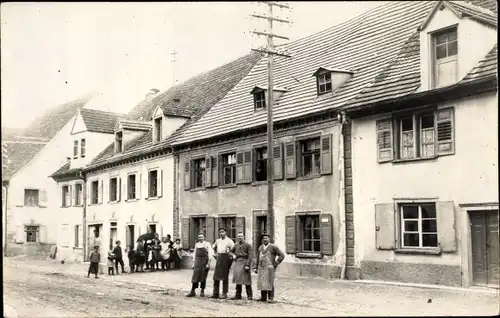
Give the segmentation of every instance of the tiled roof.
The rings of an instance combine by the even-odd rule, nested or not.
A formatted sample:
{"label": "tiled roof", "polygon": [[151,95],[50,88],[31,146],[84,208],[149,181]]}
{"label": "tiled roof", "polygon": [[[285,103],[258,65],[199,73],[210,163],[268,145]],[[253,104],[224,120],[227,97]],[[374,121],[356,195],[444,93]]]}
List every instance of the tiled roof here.
{"label": "tiled roof", "polygon": [[[420,85],[419,35],[417,29],[438,2],[435,1],[392,1],[351,20],[318,33],[285,45],[283,50],[291,53],[292,58],[275,57],[274,72],[275,76],[274,84],[288,89],[273,106],[274,121],[278,122],[329,109],[337,109],[412,94]],[[217,104],[172,143],[176,145],[209,138],[245,129],[267,125],[266,112],[254,112],[253,99],[249,94],[254,87],[267,84],[267,63],[262,59],[246,77]],[[316,90],[316,79],[311,75],[321,67],[351,70],[355,73],[344,85],[332,93],[318,96]],[[490,11],[481,9],[484,14]],[[476,7],[469,3],[467,7]]]}
{"label": "tiled roof", "polygon": [[470,3],[463,1],[448,1],[456,11],[458,11],[463,17],[467,17],[476,21],[492,25],[497,27],[497,15],[492,11]]}
{"label": "tiled roof", "polygon": [[495,0],[468,0],[470,1],[465,1],[477,7],[481,7],[482,8],[487,9],[495,13],[497,13],[497,1]]}
{"label": "tiled roof", "polygon": [[263,56],[259,53],[252,52],[241,58],[210,71],[194,77],[170,89],[156,97],[151,103],[142,102],[138,105],[129,113],[129,117],[134,118],[151,118],[153,112],[156,107],[154,103],[159,103],[163,100],[167,101],[176,98],[180,99],[179,103],[190,109],[184,113],[190,114],[190,118],[168,138],[160,142],[152,144],[152,132],[150,131],[141,135],[127,146],[122,153],[114,155],[114,144],[110,145],[97,156],[88,167],[97,166],[106,163],[116,161],[161,149],[170,144],[173,139],[183,132],[193,123],[203,115],[243,78],[247,75],[250,70]]}
{"label": "tiled roof", "polygon": [[77,112],[77,110],[84,107],[86,103],[90,100],[91,96],[87,96],[69,102],[49,110],[40,117],[34,120],[22,133],[25,136],[41,137],[43,138],[52,139]]}
{"label": "tiled roof", "polygon": [[17,128],[3,127],[2,125],[1,130],[1,136],[2,140],[5,140],[19,136],[22,136],[23,132],[23,129],[19,128]]}
{"label": "tiled roof", "polygon": [[2,139],[2,145],[6,150],[7,159],[2,159],[2,181],[10,180],[11,177],[37,154],[46,144],[46,142],[30,142],[26,141],[22,142],[5,142]]}
{"label": "tiled roof", "polygon": [[82,108],[81,111],[81,115],[88,131],[113,134],[115,126],[118,120],[126,118],[127,115],[118,113],[108,112],[103,111],[94,109],[90,109]]}
{"label": "tiled roof", "polygon": [[69,162],[66,163],[50,176],[51,177],[59,175],[64,173],[70,170],[71,163]]}
{"label": "tiled roof", "polygon": [[119,120],[118,124],[123,128],[125,129],[136,130],[142,130],[147,131],[152,128],[151,127],[151,122],[147,121],[148,122],[144,121],[133,120],[121,119],[123,120]]}
{"label": "tiled roof", "polygon": [[493,49],[489,52],[485,58],[479,62],[477,66],[472,69],[461,81],[463,83],[472,81],[487,77],[495,76],[497,73],[498,67],[497,43]]}

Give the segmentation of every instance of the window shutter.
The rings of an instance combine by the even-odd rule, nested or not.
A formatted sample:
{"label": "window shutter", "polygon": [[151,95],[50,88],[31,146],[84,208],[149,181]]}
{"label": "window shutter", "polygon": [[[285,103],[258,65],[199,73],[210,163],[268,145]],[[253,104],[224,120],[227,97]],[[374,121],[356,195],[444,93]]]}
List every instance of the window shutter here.
{"label": "window shutter", "polygon": [[65,185],[61,186],[60,191],[61,189],[60,193],[61,191],[61,207],[65,207],[65,199],[64,186]]}
{"label": "window shutter", "polygon": [[39,191],[39,206],[42,207],[47,207],[47,203],[48,199],[47,195],[47,191],[43,189],[44,190]]}
{"label": "window shutter", "polygon": [[243,183],[245,182],[244,169],[244,152],[242,151],[238,151],[240,152],[236,152],[236,183]]}
{"label": "window shutter", "polygon": [[248,150],[243,153],[243,168],[244,182],[247,183],[251,183],[253,178],[252,159],[252,150]]}
{"label": "window shutter", "polygon": [[103,180],[99,180],[99,184],[98,199],[99,200],[98,203],[102,203],[103,201]]}
{"label": "window shutter", "polygon": [[120,201],[121,200],[122,190],[121,177],[118,177],[117,183],[117,187],[116,192],[117,190],[117,201]]}
{"label": "window shutter", "polygon": [[69,199],[69,206],[72,206],[73,204],[72,200],[73,196],[73,186],[71,185],[69,185],[69,189],[68,193]]}
{"label": "window shutter", "polygon": [[296,145],[295,141],[285,142],[285,178],[287,179],[291,179],[296,178]]}
{"label": "window shutter", "polygon": [[236,230],[237,234],[242,231],[245,236],[245,217],[236,217]]}
{"label": "window shutter", "polygon": [[219,177],[217,162],[218,164],[218,158],[217,156],[213,156],[211,159],[211,169],[212,173],[211,184],[212,187],[217,187],[219,183],[218,180],[219,180],[218,175]]}
{"label": "window shutter", "polygon": [[376,121],[377,143],[377,154],[378,162],[387,162],[392,160],[393,156],[393,151],[392,147],[393,143],[392,136],[392,123],[391,119],[384,119]]}
{"label": "window shutter", "polygon": [[150,171],[147,171],[145,178],[144,186],[145,198],[149,198],[152,197],[151,191],[150,176]]}
{"label": "window shutter", "polygon": [[333,255],[333,224],[332,215],[330,214],[321,214],[320,216],[321,240],[321,253],[325,255]]}
{"label": "window shutter", "polygon": [[205,187],[211,187],[212,185],[212,169],[211,156],[206,156],[205,159]]}
{"label": "window shutter", "polygon": [[395,249],[396,245],[395,224],[395,220],[394,203],[389,203],[387,204],[375,204],[376,245],[377,249],[384,250],[391,250]]}
{"label": "window shutter", "polygon": [[191,181],[190,172],[191,160],[190,158],[186,158],[186,160],[184,163],[184,190],[189,190],[190,188],[190,179]]}
{"label": "window shutter", "polygon": [[454,205],[453,201],[441,201],[436,203],[436,218],[438,237],[438,243],[440,247],[442,252],[454,252],[457,250],[456,237],[456,231],[455,214]]}
{"label": "window shutter", "polygon": [[274,146],[273,149],[273,168],[274,180],[282,180],[283,178],[283,168],[282,143],[278,143],[280,144]]}
{"label": "window shutter", "polygon": [[186,217],[181,219],[181,232],[182,248],[186,250],[188,250],[190,247],[190,218]]}
{"label": "window shutter", "polygon": [[79,225],[78,228],[78,243],[77,247],[81,247],[83,246],[82,242],[83,244],[83,229],[82,225]]}
{"label": "window shutter", "polygon": [[40,233],[39,242],[42,243],[47,243],[47,231],[46,226],[40,226],[39,229],[39,235]]}
{"label": "window shutter", "polygon": [[206,217],[206,240],[212,244],[215,242],[216,234],[215,236],[216,230],[215,217]]}
{"label": "window shutter", "polygon": [[158,197],[162,197],[163,193],[163,170],[161,169],[159,169],[157,173],[157,195]]}
{"label": "window shutter", "polygon": [[297,249],[297,243],[296,236],[297,232],[296,225],[296,216],[286,216],[286,253],[289,254],[295,254]]}
{"label": "window shutter", "polygon": [[26,234],[24,226],[16,226],[16,230],[15,241],[17,243],[24,243],[26,240]]}
{"label": "window shutter", "polygon": [[324,175],[328,174],[332,174],[332,134],[327,134],[329,135],[322,136],[321,139],[321,157],[320,166],[321,174]]}
{"label": "window shutter", "polygon": [[[142,173],[137,173],[136,176],[136,199],[140,199],[141,198],[142,188]],[[145,192],[147,188],[147,183],[145,187],[144,185]],[[147,178],[143,178],[146,179],[143,181],[147,182]]]}
{"label": "window shutter", "polygon": [[450,154],[454,153],[454,110],[452,107],[443,109],[437,111],[436,115],[437,129],[437,153],[442,155],[445,154]]}

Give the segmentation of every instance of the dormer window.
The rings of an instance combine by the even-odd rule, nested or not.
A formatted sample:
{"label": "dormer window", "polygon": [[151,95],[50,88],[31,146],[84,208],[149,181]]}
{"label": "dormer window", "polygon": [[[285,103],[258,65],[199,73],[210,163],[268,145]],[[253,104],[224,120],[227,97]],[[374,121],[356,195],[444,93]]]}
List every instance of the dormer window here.
{"label": "dormer window", "polygon": [[115,153],[121,153],[123,150],[123,132],[121,131],[115,133]]}
{"label": "dormer window", "polygon": [[[266,109],[266,101],[268,92],[268,88],[265,86],[255,86],[250,93],[251,94],[253,95],[254,101],[254,111],[256,111]],[[287,89],[282,87],[277,86],[273,86],[273,100],[274,102],[278,102],[282,95],[286,92],[287,92]]]}
{"label": "dormer window", "polygon": [[159,118],[154,119],[154,141],[157,142],[161,141],[162,137],[162,117],[157,117]]}
{"label": "dormer window", "polygon": [[317,76],[317,88],[318,94],[322,94],[330,92],[332,92],[332,88],[331,73],[329,72]]}
{"label": "dormer window", "polygon": [[433,61],[433,67],[434,71],[433,73],[434,87],[437,88],[456,83],[457,78],[458,68],[458,52],[457,31],[457,27],[452,28],[437,32],[432,35],[433,51],[434,58]]}
{"label": "dormer window", "polygon": [[265,109],[266,107],[266,95],[264,90],[260,90],[262,91],[258,91],[254,92],[254,109],[256,110]]}

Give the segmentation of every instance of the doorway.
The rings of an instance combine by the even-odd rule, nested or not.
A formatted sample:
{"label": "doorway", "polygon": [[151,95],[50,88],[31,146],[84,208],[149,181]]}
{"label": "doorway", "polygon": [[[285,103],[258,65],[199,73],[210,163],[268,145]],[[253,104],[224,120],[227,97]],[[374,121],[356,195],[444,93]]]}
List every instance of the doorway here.
{"label": "doorway", "polygon": [[156,233],[156,224],[149,224],[149,232],[152,233]]}
{"label": "doorway", "polygon": [[135,225],[131,224],[133,225],[127,225],[126,230],[126,249],[130,249],[130,246],[134,247],[135,245]]}
{"label": "doorway", "polygon": [[499,264],[500,260],[499,253],[500,246],[499,241],[499,223],[498,210],[490,210],[488,211],[477,211],[469,212],[471,231],[472,255],[473,283],[474,285],[498,287],[500,283],[500,279]]}
{"label": "doorway", "polygon": [[112,222],[110,223],[110,227],[109,250],[112,251],[113,249],[114,243],[116,242],[118,238],[117,233],[117,222]]}

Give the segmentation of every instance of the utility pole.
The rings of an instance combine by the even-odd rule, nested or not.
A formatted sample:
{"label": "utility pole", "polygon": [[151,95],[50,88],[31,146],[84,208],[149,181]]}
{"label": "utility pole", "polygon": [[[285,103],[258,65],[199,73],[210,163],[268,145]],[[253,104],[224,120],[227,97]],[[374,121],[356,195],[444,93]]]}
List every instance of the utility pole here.
{"label": "utility pole", "polygon": [[176,55],[178,54],[175,50],[174,48],[174,51],[170,54],[173,56],[173,60],[171,61],[173,64],[173,76],[172,81],[173,79],[172,86],[176,85],[175,84],[175,64],[177,60],[176,59]]}
{"label": "utility pole", "polygon": [[274,147],[273,138],[273,106],[274,102],[273,77],[273,71],[274,55],[286,57],[290,57],[289,55],[275,51],[274,44],[274,38],[278,38],[288,40],[288,38],[280,35],[273,34],[273,22],[284,23],[290,23],[286,20],[273,17],[273,7],[276,7],[289,9],[289,6],[271,1],[264,2],[268,5],[268,15],[252,14],[251,16],[255,18],[264,19],[268,21],[268,31],[266,32],[253,31],[254,34],[267,37],[267,49],[253,49],[251,50],[267,53],[268,69],[267,106],[266,104],[267,114],[267,199],[267,227],[272,243],[275,239],[275,226],[274,203],[274,182],[273,151]]}

